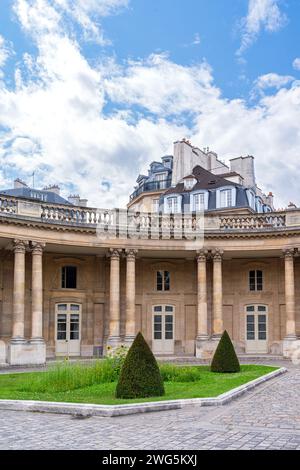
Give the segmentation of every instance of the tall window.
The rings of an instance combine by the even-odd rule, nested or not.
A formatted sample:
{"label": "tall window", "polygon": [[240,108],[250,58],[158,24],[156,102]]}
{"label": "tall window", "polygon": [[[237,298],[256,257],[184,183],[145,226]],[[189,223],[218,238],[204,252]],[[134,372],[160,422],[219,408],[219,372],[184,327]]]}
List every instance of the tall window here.
{"label": "tall window", "polygon": [[169,271],[157,271],[157,275],[156,279],[157,289],[159,291],[169,291],[170,289],[170,275]]}
{"label": "tall window", "polygon": [[157,173],[155,176],[155,180],[158,181],[163,181],[167,178],[167,174],[165,173]]}
{"label": "tall window", "polygon": [[170,197],[167,199],[167,203],[168,213],[173,213],[173,214],[178,212],[178,202],[177,197]]}
{"label": "tall window", "polygon": [[64,266],[62,267],[61,278],[61,284],[62,288],[72,289],[76,289],[77,285],[77,268],[74,266]]}
{"label": "tall window", "polygon": [[227,189],[225,190],[221,190],[220,193],[220,206],[223,207],[231,207],[232,205],[232,191],[231,189]]}
{"label": "tall window", "polygon": [[152,202],[152,212],[156,213],[159,212],[159,199],[157,198],[158,199],[153,199]]}
{"label": "tall window", "polygon": [[260,270],[251,270],[249,273],[249,287],[250,291],[262,291],[263,289],[263,272]]}
{"label": "tall window", "polygon": [[200,194],[196,194],[193,196],[194,202],[193,207],[196,212],[199,211],[204,210],[205,206],[205,202],[204,193],[198,193]]}

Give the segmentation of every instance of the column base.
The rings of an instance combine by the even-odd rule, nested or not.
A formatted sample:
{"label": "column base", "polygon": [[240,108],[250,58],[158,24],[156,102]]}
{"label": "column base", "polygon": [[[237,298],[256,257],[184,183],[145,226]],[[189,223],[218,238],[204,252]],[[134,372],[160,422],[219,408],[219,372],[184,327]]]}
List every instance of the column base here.
{"label": "column base", "polygon": [[24,337],[18,336],[14,336],[16,337],[12,337],[10,341],[10,344],[26,344],[27,342],[27,341]]}
{"label": "column base", "polygon": [[41,337],[33,337],[35,338],[31,338],[30,341],[31,344],[44,344],[45,342],[43,338]]}
{"label": "column base", "polygon": [[207,336],[205,340],[205,338],[201,339],[201,337],[197,337],[195,342],[196,344],[196,357],[200,359],[212,359],[213,356],[216,348],[218,344],[217,338],[210,338]]}
{"label": "column base", "polygon": [[131,346],[131,345],[135,339],[135,335],[126,335],[124,339],[124,343],[127,347]]}
{"label": "column base", "polygon": [[219,341],[221,339],[222,335],[222,333],[214,333],[211,338],[212,341]]}
{"label": "column base", "polygon": [[283,356],[287,358],[290,358],[293,362],[295,361],[300,364],[300,340],[298,340],[296,335],[288,335],[283,339],[282,344],[282,348]]}
{"label": "column base", "polygon": [[7,346],[5,342],[1,340],[0,341],[0,366],[2,367],[7,366]]}
{"label": "column base", "polygon": [[44,341],[37,343],[25,340],[21,342],[16,342],[13,337],[8,346],[8,363],[11,365],[44,365],[46,362],[46,346]]}

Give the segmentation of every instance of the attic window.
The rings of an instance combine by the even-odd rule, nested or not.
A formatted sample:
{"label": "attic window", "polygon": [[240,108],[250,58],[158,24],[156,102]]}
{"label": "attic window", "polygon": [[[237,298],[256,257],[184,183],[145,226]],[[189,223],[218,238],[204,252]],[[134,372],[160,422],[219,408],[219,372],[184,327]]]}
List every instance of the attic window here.
{"label": "attic window", "polygon": [[210,184],[214,184],[218,181],[216,180],[211,180],[207,183]]}
{"label": "attic window", "polygon": [[196,182],[196,179],[194,178],[186,178],[184,181],[184,189],[187,190],[191,190],[194,186]]}

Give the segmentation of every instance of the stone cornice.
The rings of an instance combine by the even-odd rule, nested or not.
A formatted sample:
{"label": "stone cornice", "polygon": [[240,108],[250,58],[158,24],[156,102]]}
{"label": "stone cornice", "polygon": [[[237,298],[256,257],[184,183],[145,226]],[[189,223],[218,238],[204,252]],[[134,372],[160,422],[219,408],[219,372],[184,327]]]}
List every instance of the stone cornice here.
{"label": "stone cornice", "polygon": [[[254,231],[238,230],[229,232],[224,230],[214,231],[204,233],[204,238],[212,240],[230,239],[261,238],[267,238],[290,237],[300,236],[300,226],[298,227],[282,227],[270,230],[271,229],[265,229]],[[17,218],[18,217],[8,217],[0,215],[0,224],[23,226],[30,228],[37,228],[43,231],[71,232],[96,234],[96,227],[86,226],[67,225],[65,224],[46,223],[41,221],[37,221]],[[169,240],[178,242],[178,239],[171,239]],[[185,238],[181,240],[186,242]],[[123,240],[126,244],[126,239]],[[186,240],[189,241],[193,240]]]}

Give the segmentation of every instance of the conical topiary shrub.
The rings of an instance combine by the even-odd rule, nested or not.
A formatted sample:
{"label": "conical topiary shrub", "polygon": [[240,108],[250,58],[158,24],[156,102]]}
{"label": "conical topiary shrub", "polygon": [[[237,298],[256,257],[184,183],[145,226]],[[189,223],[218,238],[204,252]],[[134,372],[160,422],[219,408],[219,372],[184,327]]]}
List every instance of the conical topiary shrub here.
{"label": "conical topiary shrub", "polygon": [[140,331],[136,337],[128,352],[120,374],[116,390],[116,398],[139,398],[161,396],[165,394],[163,382],[157,362],[153,354]]}
{"label": "conical topiary shrub", "polygon": [[228,334],[226,330],[225,330],[221,338],[213,357],[211,365],[211,372],[229,373],[240,372],[240,365],[234,347]]}

